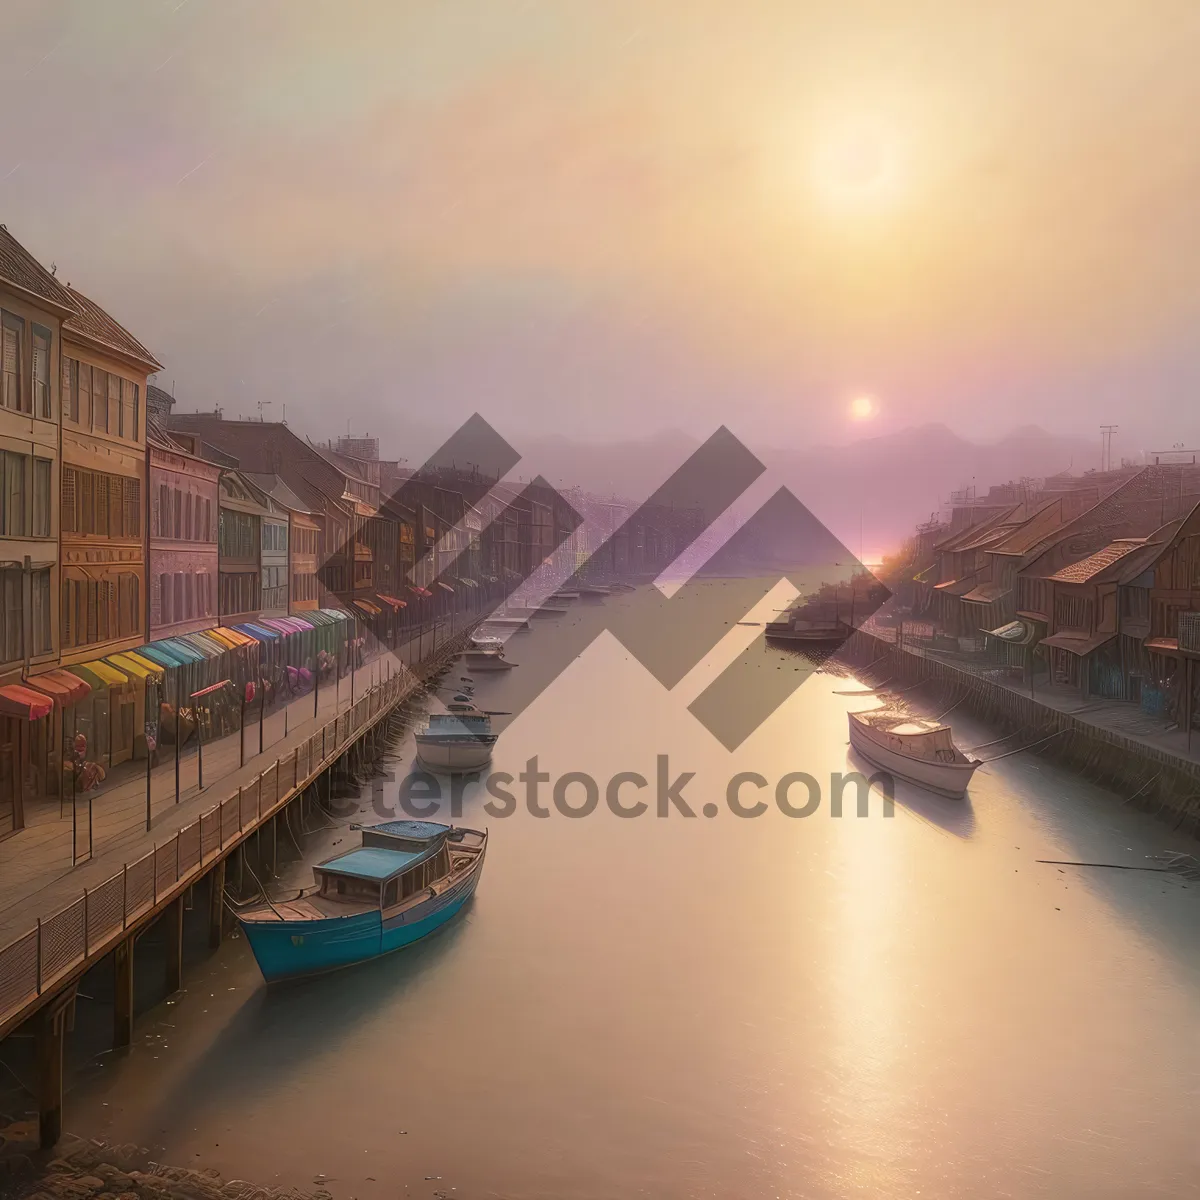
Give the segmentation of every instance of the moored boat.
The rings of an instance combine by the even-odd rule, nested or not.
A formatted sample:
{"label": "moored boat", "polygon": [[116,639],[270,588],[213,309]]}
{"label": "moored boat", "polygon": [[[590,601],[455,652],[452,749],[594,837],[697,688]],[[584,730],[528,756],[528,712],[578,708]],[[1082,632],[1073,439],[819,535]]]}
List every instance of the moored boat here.
{"label": "moored boat", "polygon": [[607,586],[590,584],[580,586],[580,595],[586,600],[600,600],[613,594]]}
{"label": "moored boat", "polygon": [[519,614],[503,612],[488,616],[483,623],[483,628],[485,632],[490,626],[498,629],[529,630],[529,619],[527,614]]}
{"label": "moored boat", "polygon": [[264,901],[239,910],[236,914],[265,979],[269,982],[319,973],[373,959],[416,942],[450,920],[473,895],[483,868],[488,833],[426,821],[398,820],[362,828],[362,846],[328,859],[314,867],[315,884],[290,901]]}
{"label": "moored boat", "polygon": [[516,665],[505,658],[505,648],[503,640],[495,637],[477,635],[473,636],[469,645],[464,652],[464,663],[470,669],[476,671],[500,671],[512,669]]}
{"label": "moored boat", "polygon": [[855,750],[874,765],[893,775],[950,798],[962,798],[972,777],[980,762],[967,756],[953,744],[950,727],[944,723],[885,709],[869,712],[848,714],[850,743]]}
{"label": "moored boat", "polygon": [[853,632],[851,627],[840,621],[829,621],[811,620],[793,617],[767,623],[764,630],[765,636],[773,640],[820,646],[840,647]]}
{"label": "moored boat", "polygon": [[425,769],[453,774],[479,770],[488,765],[498,735],[492,732],[490,716],[468,702],[451,702],[444,713],[431,713],[425,728],[414,735],[417,762]]}

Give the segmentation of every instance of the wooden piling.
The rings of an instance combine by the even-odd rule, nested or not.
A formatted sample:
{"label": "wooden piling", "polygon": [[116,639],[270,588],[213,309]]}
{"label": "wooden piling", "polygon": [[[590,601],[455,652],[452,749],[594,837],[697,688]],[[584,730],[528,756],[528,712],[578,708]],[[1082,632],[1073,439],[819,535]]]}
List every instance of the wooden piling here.
{"label": "wooden piling", "polygon": [[134,935],[131,933],[116,946],[114,953],[114,1047],[119,1048],[131,1045],[134,1019]]}
{"label": "wooden piling", "polygon": [[226,860],[222,859],[214,867],[210,874],[209,946],[214,950],[218,949],[222,943],[224,928],[224,900]]}
{"label": "wooden piling", "polygon": [[166,940],[165,982],[167,995],[173,994],[182,988],[183,940],[184,907],[182,895],[167,907],[161,918],[165,924]]}
{"label": "wooden piling", "polygon": [[73,1008],[76,988],[72,986],[48,1003],[37,1016],[35,1034],[40,1145],[44,1149],[51,1149],[58,1141],[62,1133],[63,1062],[65,1039],[69,1013]]}

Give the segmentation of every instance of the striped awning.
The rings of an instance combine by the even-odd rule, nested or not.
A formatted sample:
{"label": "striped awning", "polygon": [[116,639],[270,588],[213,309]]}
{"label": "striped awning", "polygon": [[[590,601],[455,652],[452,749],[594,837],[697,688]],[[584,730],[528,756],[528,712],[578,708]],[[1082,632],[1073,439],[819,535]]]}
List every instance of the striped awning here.
{"label": "striped awning", "polygon": [[0,687],[0,714],[32,721],[49,715],[54,708],[54,701],[43,692],[16,684],[11,684]]}
{"label": "striped awning", "polygon": [[74,665],[66,669],[74,673],[86,672],[80,675],[83,680],[95,687],[96,683],[89,677],[94,677],[99,683],[100,688],[123,687],[129,683],[128,676],[116,667],[100,658],[86,663]]}
{"label": "striped awning", "polygon": [[87,697],[91,690],[90,685],[84,680],[68,671],[55,669],[25,680],[23,685],[45,693],[60,707],[67,707]]}
{"label": "striped awning", "polygon": [[153,678],[158,679],[163,675],[163,668],[146,659],[142,659],[130,652],[125,652],[108,656],[109,661],[119,669],[139,679]]}
{"label": "striped awning", "polygon": [[376,616],[382,614],[382,609],[371,602],[363,599],[355,599],[353,603],[360,611],[369,616]]}

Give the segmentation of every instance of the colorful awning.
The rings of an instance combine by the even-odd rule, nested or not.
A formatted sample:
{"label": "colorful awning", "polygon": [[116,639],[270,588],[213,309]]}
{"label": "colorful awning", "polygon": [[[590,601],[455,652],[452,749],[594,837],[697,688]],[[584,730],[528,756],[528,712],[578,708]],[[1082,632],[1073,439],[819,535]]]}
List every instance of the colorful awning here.
{"label": "colorful awning", "polygon": [[270,643],[279,639],[282,635],[276,630],[271,629],[255,624],[248,623],[235,627],[252,637],[259,642]]}
{"label": "colorful awning", "polygon": [[437,581],[437,586],[452,594],[453,594],[455,589],[450,585],[440,580]]}
{"label": "colorful awning", "polygon": [[108,660],[116,667],[140,679],[152,678],[157,679],[162,677],[164,668],[148,660],[143,659],[131,652],[124,652],[108,656]]}
{"label": "colorful awning", "polygon": [[390,606],[396,611],[407,606],[407,602],[387,594],[379,593],[378,598],[382,601]]}
{"label": "colorful awning", "polygon": [[55,705],[52,699],[46,694],[30,688],[15,684],[0,687],[0,714],[32,721],[49,715]]}
{"label": "colorful awning", "polygon": [[206,661],[206,655],[181,638],[175,637],[152,642],[138,648],[138,652],[158,661],[158,652],[175,661],[164,664],[169,666],[184,665]]}
{"label": "colorful awning", "polygon": [[434,592],[420,585],[407,585],[410,591],[419,596],[428,597],[432,597]]}
{"label": "colorful awning", "polygon": [[45,693],[59,706],[65,708],[87,697],[91,690],[88,683],[68,671],[55,669],[25,680],[23,685]]}
{"label": "colorful awning", "polygon": [[[124,687],[128,682],[128,676],[115,667],[101,659],[91,661],[66,668],[74,673],[83,670],[89,672],[99,680],[101,687]],[[86,674],[81,677],[87,682],[91,682]]]}
{"label": "colorful awning", "polygon": [[360,611],[369,616],[376,616],[382,614],[382,609],[371,602],[363,599],[356,599],[352,602]]}
{"label": "colorful awning", "polygon": [[205,659],[213,659],[228,653],[229,647],[220,640],[209,636],[204,631],[179,635],[179,640],[194,648],[203,655]]}

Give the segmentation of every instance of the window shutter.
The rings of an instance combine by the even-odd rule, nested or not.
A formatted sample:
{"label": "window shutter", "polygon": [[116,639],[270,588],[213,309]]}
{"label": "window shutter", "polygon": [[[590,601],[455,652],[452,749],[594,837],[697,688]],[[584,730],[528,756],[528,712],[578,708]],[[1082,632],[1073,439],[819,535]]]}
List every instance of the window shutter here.
{"label": "window shutter", "polygon": [[130,537],[140,535],[140,480],[133,478],[127,478],[123,480],[124,490],[124,520],[125,536]]}
{"label": "window shutter", "polygon": [[74,468],[64,467],[62,474],[62,510],[60,518],[63,532],[78,532],[77,515],[77,473]]}
{"label": "window shutter", "polygon": [[95,514],[94,529],[88,531],[103,536],[109,536],[110,528],[109,499],[108,477],[104,475],[94,475],[93,480]]}

